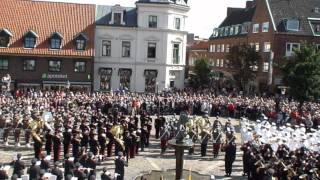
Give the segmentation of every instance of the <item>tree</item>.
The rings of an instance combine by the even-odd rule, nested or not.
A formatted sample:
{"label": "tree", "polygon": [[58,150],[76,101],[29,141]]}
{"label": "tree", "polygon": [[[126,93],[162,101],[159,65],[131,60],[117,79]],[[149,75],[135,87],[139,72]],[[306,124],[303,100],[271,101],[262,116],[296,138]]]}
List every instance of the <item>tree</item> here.
{"label": "tree", "polygon": [[210,64],[209,63],[207,59],[200,59],[195,61],[194,73],[190,75],[190,84],[193,88],[198,89],[196,88],[201,88],[208,87],[210,82],[211,76]]}
{"label": "tree", "polygon": [[283,72],[284,78],[283,77],[284,82],[288,85],[289,89],[289,94],[299,102],[299,111],[302,112],[302,107],[305,101],[310,101],[318,99],[320,94],[320,53],[314,45],[306,44],[302,44],[300,49],[294,49],[294,54],[292,58],[281,68]]}
{"label": "tree", "polygon": [[231,67],[236,71],[233,75],[233,77],[236,82],[238,87],[246,93],[247,93],[248,87],[249,82],[254,80],[257,74],[253,71],[258,67],[258,63],[261,59],[261,57],[258,52],[256,52],[255,48],[245,44],[242,45],[240,45],[231,47],[227,57],[229,59]]}

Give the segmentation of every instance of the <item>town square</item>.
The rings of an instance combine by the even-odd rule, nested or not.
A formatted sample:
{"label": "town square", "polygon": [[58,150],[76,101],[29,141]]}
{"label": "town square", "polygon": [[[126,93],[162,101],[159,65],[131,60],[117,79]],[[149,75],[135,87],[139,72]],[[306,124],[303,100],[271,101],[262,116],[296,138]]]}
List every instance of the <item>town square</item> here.
{"label": "town square", "polygon": [[242,179],[257,180],[316,180],[320,178],[320,0],[239,0],[229,1],[215,0],[112,0],[108,1],[90,0],[0,0],[0,75],[1,79],[0,106],[0,179],[25,180],[184,180]]}

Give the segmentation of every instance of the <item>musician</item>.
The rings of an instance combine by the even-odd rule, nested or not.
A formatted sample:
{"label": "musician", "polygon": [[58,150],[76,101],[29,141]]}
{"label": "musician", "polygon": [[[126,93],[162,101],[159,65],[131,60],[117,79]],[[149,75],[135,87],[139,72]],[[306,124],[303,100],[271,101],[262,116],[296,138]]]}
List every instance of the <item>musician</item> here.
{"label": "musician", "polygon": [[146,125],[144,126],[140,129],[141,131],[141,143],[140,141],[141,150],[143,153],[145,146],[146,148],[147,142],[148,130]]}
{"label": "musician", "polygon": [[21,119],[20,115],[16,115],[14,119],[12,128],[14,129],[14,135],[15,143],[17,147],[20,147],[20,137],[22,125],[21,123]]}
{"label": "musician", "polygon": [[232,172],[232,165],[235,160],[236,156],[236,148],[235,137],[233,133],[233,131],[229,131],[231,132],[227,132],[226,137],[227,138],[225,146],[225,167],[226,177],[230,177]]}
{"label": "musician", "polygon": [[220,129],[219,128],[215,128],[217,129],[214,129],[212,134],[213,140],[213,152],[214,158],[217,158],[219,153],[222,142],[222,133]]}
{"label": "musician", "polygon": [[40,160],[40,157],[42,150],[43,143],[41,137],[39,136],[32,136],[34,143],[34,150],[35,158],[39,160]]}
{"label": "musician", "polygon": [[127,161],[128,164],[128,160],[130,156],[130,150],[133,145],[132,138],[128,130],[126,130],[125,133],[124,139],[125,153]]}
{"label": "musician", "polygon": [[155,120],[154,127],[155,125],[155,138],[158,139],[159,139],[160,133],[161,124],[161,120],[158,114],[157,117]]}
{"label": "musician", "polygon": [[189,130],[188,134],[190,138],[193,143],[194,144],[190,147],[189,151],[189,155],[193,155],[194,154],[194,150],[195,144],[197,140],[197,134],[194,129],[195,128],[193,128]]}
{"label": "musician", "polygon": [[132,143],[130,147],[129,152],[130,158],[134,158],[136,153],[136,148],[138,140],[137,132],[132,129],[130,131],[130,136],[132,140]]}
{"label": "musician", "polygon": [[111,157],[112,151],[112,147],[115,141],[114,139],[114,135],[110,132],[112,131],[110,131],[112,126],[111,125],[107,125],[107,130],[106,135],[109,140],[109,143],[107,145],[107,157]]}
{"label": "musician", "polygon": [[89,142],[90,150],[95,156],[99,154],[99,150],[100,146],[99,147],[98,137],[96,132],[94,132],[89,136],[91,136]]}
{"label": "musician", "polygon": [[51,130],[49,129],[47,129],[45,133],[45,141],[46,139],[45,144],[45,148],[47,155],[50,155],[52,150],[53,140],[53,135],[51,134]]}
{"label": "musician", "polygon": [[72,154],[75,159],[78,160],[80,154],[81,140],[80,135],[81,137],[79,129],[74,129],[72,139],[71,138],[72,146]]}
{"label": "musician", "polygon": [[22,178],[21,177],[24,173],[25,165],[24,161],[21,160],[22,155],[20,154],[22,153],[18,153],[16,159],[17,157],[17,159],[11,162],[11,164],[13,167],[13,174],[11,175],[17,175],[18,178]]}
{"label": "musician", "polygon": [[119,174],[119,177],[118,175],[116,180],[124,180],[124,174],[125,170],[124,167],[127,166],[128,166],[128,165],[124,157],[122,152],[119,152],[118,155],[115,160],[115,173]]}
{"label": "musician", "polygon": [[[66,154],[64,164],[64,170],[65,168],[64,175],[64,176],[66,180],[68,175],[73,175],[73,170],[74,172],[75,165],[73,161],[69,160],[70,157],[69,154]],[[55,162],[55,163],[59,163],[57,162],[59,161]]]}
{"label": "musician", "polygon": [[58,177],[57,178],[56,180],[62,180],[63,178],[63,172],[59,167],[59,161],[58,161],[54,163],[54,167],[52,168],[51,173],[52,174]]}
{"label": "musician", "polygon": [[105,133],[104,132],[100,132],[98,135],[98,140],[100,148],[100,155],[104,156],[105,154],[105,150],[107,146],[107,138]]}
{"label": "musician", "polygon": [[147,118],[146,129],[147,129],[146,140],[146,145],[145,143],[146,147],[149,147],[150,138],[152,127],[152,120],[150,116],[148,114]]}
{"label": "musician", "polygon": [[67,154],[69,154],[70,145],[71,145],[72,136],[72,132],[71,127],[70,128],[67,124],[65,127],[65,129],[63,133],[63,143],[64,153],[64,157]]}
{"label": "musician", "polygon": [[207,145],[210,138],[210,135],[208,131],[207,130],[203,130],[200,134],[201,138],[201,157],[207,156],[206,155],[207,149]]}
{"label": "musician", "polygon": [[3,165],[1,163],[0,166],[0,178],[1,180],[5,180],[9,179],[8,172],[7,174],[6,170],[3,169]]}
{"label": "musician", "polygon": [[30,122],[31,118],[30,115],[27,114],[23,120],[22,122],[24,131],[25,131],[24,138],[25,136],[26,147],[30,147],[30,139],[31,133]]}
{"label": "musician", "polygon": [[56,129],[53,137],[53,148],[54,158],[54,162],[58,161],[60,160],[61,146],[62,141],[61,136],[60,130],[58,129]]}
{"label": "musician", "polygon": [[161,150],[161,154],[164,154],[166,150],[168,145],[168,141],[170,137],[170,133],[168,127],[161,127],[160,132],[160,136],[161,144],[160,142]]}
{"label": "musician", "polygon": [[32,159],[31,161],[31,165],[29,169],[28,168],[27,172],[29,175],[29,179],[32,180],[36,180],[40,179],[40,172],[41,168],[37,165],[36,166],[37,159]]}
{"label": "musician", "polygon": [[[8,138],[10,131],[12,127],[12,124],[7,122],[6,122],[4,127],[3,130],[3,136],[2,134],[3,138],[3,142],[5,146],[8,146]],[[10,121],[8,116],[7,118],[6,116],[6,121]]]}

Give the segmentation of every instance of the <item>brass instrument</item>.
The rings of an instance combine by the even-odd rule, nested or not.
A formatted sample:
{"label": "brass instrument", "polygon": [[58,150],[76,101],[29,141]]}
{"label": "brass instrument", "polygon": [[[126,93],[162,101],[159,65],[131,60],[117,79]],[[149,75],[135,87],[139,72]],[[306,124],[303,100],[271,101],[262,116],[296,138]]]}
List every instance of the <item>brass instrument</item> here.
{"label": "brass instrument", "polygon": [[122,139],[123,138],[122,136],[124,132],[124,130],[123,126],[119,125],[117,125],[113,126],[110,130],[111,134],[113,134],[115,140],[120,144],[124,151],[125,148],[124,143]]}
{"label": "brass instrument", "polygon": [[306,180],[308,179],[308,175],[307,174],[303,174],[299,176],[299,179]]}
{"label": "brass instrument", "polygon": [[31,136],[39,142],[43,142],[42,141],[39,131],[40,133],[40,130],[44,128],[44,122],[40,120],[38,121],[39,120],[34,120],[29,123],[29,127],[31,130]]}

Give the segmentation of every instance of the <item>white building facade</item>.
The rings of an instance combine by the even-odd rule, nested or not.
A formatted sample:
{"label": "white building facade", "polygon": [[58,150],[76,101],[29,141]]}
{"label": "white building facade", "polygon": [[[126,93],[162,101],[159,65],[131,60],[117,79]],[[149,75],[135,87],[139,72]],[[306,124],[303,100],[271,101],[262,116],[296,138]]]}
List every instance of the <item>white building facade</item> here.
{"label": "white building facade", "polygon": [[123,89],[134,92],[154,92],[172,88],[182,89],[184,85],[185,62],[186,54],[187,32],[185,29],[187,14],[189,8],[186,0],[178,0],[174,1],[164,0],[138,0],[135,8],[120,7],[120,5],[110,6],[97,6],[96,17],[95,48],[94,75],[94,90],[101,91],[119,90]]}

